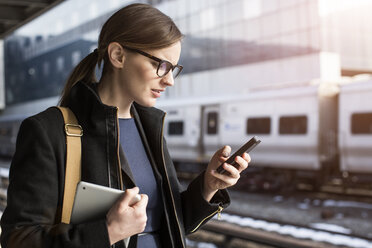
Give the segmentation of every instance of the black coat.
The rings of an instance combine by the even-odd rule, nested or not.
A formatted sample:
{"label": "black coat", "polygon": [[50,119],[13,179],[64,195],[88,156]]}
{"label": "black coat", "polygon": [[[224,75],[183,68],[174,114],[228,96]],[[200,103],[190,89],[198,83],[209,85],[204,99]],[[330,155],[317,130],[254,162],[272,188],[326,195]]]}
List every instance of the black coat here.
{"label": "black coat", "polygon": [[[2,232],[1,239],[2,248],[61,247],[110,247],[105,218],[87,223],[77,224],[61,224],[61,211],[64,186],[66,149],[63,117],[57,108],[52,107],[23,121],[17,139],[16,150],[10,169],[7,207],[4,212],[1,221]],[[206,202],[201,194],[203,182],[203,174],[194,179],[185,191],[181,190],[172,161],[169,155],[163,133],[163,128],[165,113],[155,108],[147,108],[134,103],[131,110],[135,119],[151,164],[153,168],[160,187],[164,204],[165,216],[161,232],[162,240],[164,247],[186,248],[185,235],[195,231],[218,211],[220,206],[225,207],[229,202],[229,197],[225,190],[218,191],[210,203]],[[103,104],[94,89],[94,85],[80,82],[73,87],[69,96],[68,106],[75,114],[84,131],[82,138],[82,169],[81,174],[82,180],[115,188],[123,188],[136,186],[129,166],[119,143],[117,109]],[[131,240],[129,247],[136,247],[136,235]],[[124,242],[118,242],[115,247],[124,247]]]}

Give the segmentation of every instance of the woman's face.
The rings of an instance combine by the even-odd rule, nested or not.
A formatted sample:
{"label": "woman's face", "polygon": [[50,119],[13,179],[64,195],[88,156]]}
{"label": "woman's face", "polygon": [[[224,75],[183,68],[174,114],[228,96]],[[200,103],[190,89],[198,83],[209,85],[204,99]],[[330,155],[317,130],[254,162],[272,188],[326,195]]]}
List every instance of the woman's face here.
{"label": "woman's face", "polygon": [[[161,78],[157,74],[158,62],[136,52],[126,50],[126,55],[124,65],[120,75],[121,79],[119,83],[121,84],[122,96],[129,98],[130,101],[134,101],[143,106],[150,107],[154,106],[157,100],[168,86],[172,86],[174,83],[174,79],[171,71]],[[170,46],[162,49],[152,50],[142,50],[145,52],[160,59],[168,61],[175,65],[178,63],[181,50],[181,43],[178,42]]]}

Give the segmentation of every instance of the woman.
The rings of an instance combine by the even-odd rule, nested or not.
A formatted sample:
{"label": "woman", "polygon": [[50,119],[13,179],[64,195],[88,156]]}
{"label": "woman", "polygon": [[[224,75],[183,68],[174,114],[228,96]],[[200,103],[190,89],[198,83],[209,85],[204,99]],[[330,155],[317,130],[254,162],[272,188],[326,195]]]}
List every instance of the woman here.
{"label": "woman", "polygon": [[[177,64],[180,56],[182,35],[171,19],[150,5],[140,4],[132,4],[116,12],[103,26],[100,35],[97,49],[82,60],[72,73],[65,87],[61,100],[61,105],[69,107],[75,114],[84,131],[82,139],[82,159],[81,180],[114,188],[126,189],[125,193],[109,211],[105,218],[85,223],[73,224],[61,224],[61,210],[63,197],[66,149],[63,117],[56,108],[50,108],[25,120],[22,124],[18,135],[16,152],[13,159],[10,171],[10,184],[8,190],[8,204],[2,218],[2,247],[108,247],[113,244],[117,247],[125,247],[123,239],[130,237],[129,247],[185,247],[185,235],[195,231],[210,218],[229,204],[229,198],[225,189],[237,182],[240,172],[246,168],[250,159],[248,153],[237,159],[239,169],[225,163],[223,168],[231,174],[219,174],[214,171],[220,163],[226,160],[230,152],[230,147],[225,146],[214,154],[205,172],[192,181],[186,190],[181,192],[174,168],[163,137],[163,125],[165,113],[153,107],[157,99],[166,88],[174,84],[174,79],[183,68]],[[97,84],[94,76],[95,66],[103,63],[102,77]],[[142,199],[133,205],[129,205],[130,200],[139,192]]]}

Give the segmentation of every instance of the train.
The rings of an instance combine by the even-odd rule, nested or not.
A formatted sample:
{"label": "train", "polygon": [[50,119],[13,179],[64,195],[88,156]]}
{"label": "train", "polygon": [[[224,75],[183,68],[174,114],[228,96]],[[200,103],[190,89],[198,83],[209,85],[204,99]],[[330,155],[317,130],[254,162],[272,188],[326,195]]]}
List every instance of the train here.
{"label": "train", "polygon": [[273,188],[298,185],[318,189],[325,185],[340,185],[343,189],[356,188],[372,190],[372,79],[346,83],[314,81],[289,87],[285,86],[265,89],[251,90],[248,94],[205,98],[168,101],[160,102],[159,107],[166,111],[165,132],[169,149],[178,171],[186,173],[201,171],[216,150],[225,145],[230,145],[234,152],[252,136],[259,136],[263,142],[251,152],[252,161],[252,172],[245,174],[246,181],[257,186],[258,182],[264,187]]}

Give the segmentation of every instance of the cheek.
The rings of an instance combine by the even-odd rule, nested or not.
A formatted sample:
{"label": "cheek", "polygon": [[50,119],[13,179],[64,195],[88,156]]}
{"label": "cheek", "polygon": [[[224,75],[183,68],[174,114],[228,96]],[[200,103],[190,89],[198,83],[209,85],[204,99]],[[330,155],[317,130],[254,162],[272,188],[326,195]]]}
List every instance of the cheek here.
{"label": "cheek", "polygon": [[146,66],[137,66],[134,70],[135,74],[137,79],[144,83],[145,83],[149,81],[154,79],[155,78],[154,75],[156,76],[156,70],[153,69],[153,68]]}

